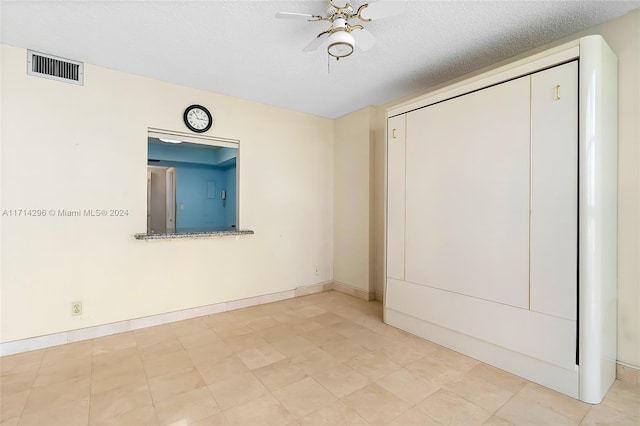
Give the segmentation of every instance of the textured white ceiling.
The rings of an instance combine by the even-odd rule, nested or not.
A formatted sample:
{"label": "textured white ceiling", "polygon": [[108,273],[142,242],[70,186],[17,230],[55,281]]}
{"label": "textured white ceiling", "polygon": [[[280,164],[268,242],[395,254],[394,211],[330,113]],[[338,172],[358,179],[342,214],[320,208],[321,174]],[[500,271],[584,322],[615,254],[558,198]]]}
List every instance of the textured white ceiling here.
{"label": "textured white ceiling", "polygon": [[[302,48],[329,25],[325,22],[315,22],[275,19],[277,11],[323,14],[327,1],[55,1],[1,0],[1,42],[158,79],[326,117],[335,118],[363,107],[380,104],[411,94],[624,14],[640,5],[640,1],[394,1],[405,6],[404,14],[364,24],[377,39],[377,43],[369,52],[356,51],[353,55],[338,62],[331,60],[329,74],[326,50],[302,53]],[[355,7],[365,2],[353,0]]]}

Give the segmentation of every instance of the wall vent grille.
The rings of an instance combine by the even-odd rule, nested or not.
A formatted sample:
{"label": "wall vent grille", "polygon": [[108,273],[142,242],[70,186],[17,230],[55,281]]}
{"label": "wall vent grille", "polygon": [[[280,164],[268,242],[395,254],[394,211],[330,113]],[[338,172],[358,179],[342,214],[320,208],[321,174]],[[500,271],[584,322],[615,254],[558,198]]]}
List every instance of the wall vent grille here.
{"label": "wall vent grille", "polygon": [[28,74],[31,75],[70,83],[79,85],[83,85],[83,63],[28,50]]}

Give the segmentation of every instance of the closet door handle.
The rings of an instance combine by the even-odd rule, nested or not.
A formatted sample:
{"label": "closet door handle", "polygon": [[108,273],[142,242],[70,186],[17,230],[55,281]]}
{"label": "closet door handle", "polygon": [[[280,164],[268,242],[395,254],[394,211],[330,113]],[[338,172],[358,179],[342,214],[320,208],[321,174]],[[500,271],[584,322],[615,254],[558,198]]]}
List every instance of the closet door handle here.
{"label": "closet door handle", "polygon": [[560,94],[560,85],[556,85],[555,90],[556,88],[556,100],[560,100],[561,99]]}
{"label": "closet door handle", "polygon": [[392,131],[392,138],[395,139],[397,138],[396,134],[396,130],[395,127]]}

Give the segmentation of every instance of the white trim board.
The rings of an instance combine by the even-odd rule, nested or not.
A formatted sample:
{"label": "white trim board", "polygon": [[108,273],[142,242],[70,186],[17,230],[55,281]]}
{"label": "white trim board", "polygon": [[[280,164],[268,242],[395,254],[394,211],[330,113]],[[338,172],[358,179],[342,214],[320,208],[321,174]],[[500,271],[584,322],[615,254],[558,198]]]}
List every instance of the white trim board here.
{"label": "white trim board", "polygon": [[327,282],[312,285],[299,287],[295,289],[269,294],[225,302],[133,319],[51,334],[8,342],[0,343],[0,356],[4,356],[66,344],[145,328],[228,311],[304,296],[333,289],[333,282]]}
{"label": "white trim board", "polygon": [[294,289],[280,292],[225,302],[133,319],[51,334],[8,342],[0,343],[0,356],[4,356],[66,344],[145,328],[228,311],[290,299],[327,291],[334,290],[367,301],[374,300],[373,292],[368,292],[343,283],[330,281],[321,283],[298,287]]}
{"label": "white trim board", "polygon": [[576,398],[578,397],[578,369],[568,370],[505,348],[411,316],[385,307],[387,323],[415,335],[504,370]]}

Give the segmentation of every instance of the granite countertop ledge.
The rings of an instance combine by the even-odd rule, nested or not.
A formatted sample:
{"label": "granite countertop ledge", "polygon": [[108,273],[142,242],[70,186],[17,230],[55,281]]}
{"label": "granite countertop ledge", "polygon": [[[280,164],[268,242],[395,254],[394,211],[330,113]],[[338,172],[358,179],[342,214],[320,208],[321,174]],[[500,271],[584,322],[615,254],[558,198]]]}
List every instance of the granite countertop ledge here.
{"label": "granite countertop ledge", "polygon": [[254,234],[254,231],[250,230],[215,230],[213,231],[192,232],[163,234],[152,234],[142,233],[134,234],[134,237],[139,240],[148,240],[171,239],[184,239],[209,238],[231,236],[247,235]]}

